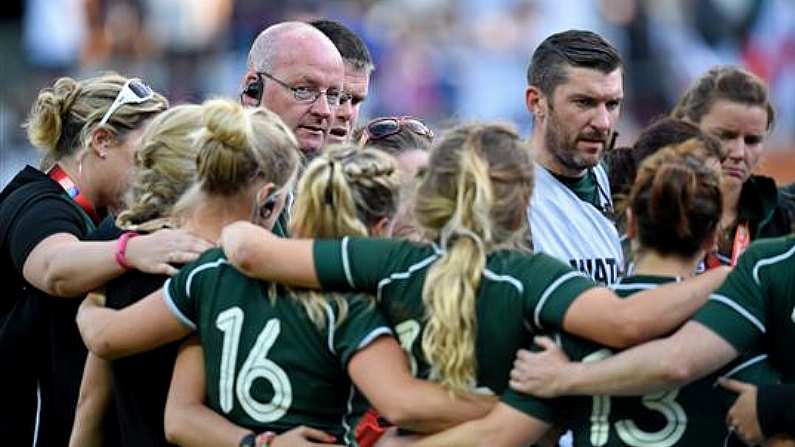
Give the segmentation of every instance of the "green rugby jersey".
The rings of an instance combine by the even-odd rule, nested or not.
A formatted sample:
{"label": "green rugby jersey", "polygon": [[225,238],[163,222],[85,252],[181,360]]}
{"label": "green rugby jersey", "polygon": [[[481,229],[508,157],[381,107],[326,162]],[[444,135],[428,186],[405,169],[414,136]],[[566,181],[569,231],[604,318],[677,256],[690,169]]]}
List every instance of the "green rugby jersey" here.
{"label": "green rugby jersey", "polygon": [[[560,261],[545,254],[528,254],[504,249],[489,255],[476,300],[477,324],[476,357],[477,362],[477,388],[486,388],[496,394],[501,394],[506,388],[516,351],[528,345],[533,334],[544,328],[553,330],[561,327],[564,314],[570,305],[582,292],[596,286],[589,278]],[[315,268],[323,287],[332,290],[357,290],[375,294],[382,311],[393,327],[403,348],[408,352],[413,372],[419,377],[430,378],[430,366],[422,353],[421,344],[426,312],[422,300],[422,290],[428,268],[441,257],[441,250],[437,246],[400,240],[356,238],[345,238],[340,240],[319,240],[314,243]]]}
{"label": "green rugby jersey", "polygon": [[[575,396],[549,400],[539,399],[512,391],[506,392],[505,399],[514,402],[517,407],[525,408],[526,412],[540,419],[561,424],[572,430],[575,447],[618,446],[649,447],[743,445],[737,439],[730,439],[724,416],[737,395],[714,385],[718,376],[725,376],[753,383],[777,383],[778,376],[767,362],[767,355],[755,354],[739,359],[719,372],[681,388],[637,397],[587,396]],[[610,349],[568,334],[561,334],[556,337],[559,344],[572,360],[585,362],[601,360],[614,354]],[[625,278],[613,287],[618,295],[625,297],[675,280],[675,278],[639,275]]]}
{"label": "green rugby jersey", "polygon": [[302,424],[325,431],[348,443],[352,443],[351,421],[356,417],[351,408],[354,389],[347,374],[347,364],[354,354],[378,337],[391,332],[369,296],[348,295],[349,313],[345,320],[335,328],[338,310],[332,299],[325,304],[326,326],[322,331],[309,319],[303,306],[283,288],[277,288],[278,298],[270,299],[268,294],[271,284],[246,277],[231,266],[220,249],[211,249],[164,284],[165,300],[170,309],[184,324],[197,330],[204,350],[209,407],[235,423],[257,432],[268,430],[283,432]]}
{"label": "green rugby jersey", "polygon": [[772,365],[781,373],[784,382],[795,383],[795,356],[792,343],[795,338],[795,235],[785,237],[760,240],[752,244],[742,256],[724,284],[713,294],[703,308],[695,315],[694,319],[714,331],[742,353],[756,348],[768,354]]}

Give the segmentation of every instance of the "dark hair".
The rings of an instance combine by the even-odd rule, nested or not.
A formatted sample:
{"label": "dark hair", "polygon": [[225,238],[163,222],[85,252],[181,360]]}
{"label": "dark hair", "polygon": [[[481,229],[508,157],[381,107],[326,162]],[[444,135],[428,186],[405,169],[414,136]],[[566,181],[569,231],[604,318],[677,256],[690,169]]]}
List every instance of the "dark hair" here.
{"label": "dark hair", "polygon": [[645,128],[641,133],[632,147],[617,148],[607,153],[605,158],[610,174],[610,180],[611,192],[615,198],[620,198],[627,195],[635,180],[638,167],[646,158],[667,146],[679,144],[694,138],[704,143],[705,157],[723,158],[720,143],[714,138],[700,131],[697,126],[682,120],[668,117],[664,117]]}
{"label": "dark hair", "polygon": [[316,28],[329,38],[337,49],[345,62],[351,64],[355,70],[370,71],[374,69],[373,61],[369,51],[365,43],[354,32],[344,25],[336,21],[322,19],[309,22],[309,24]]}
{"label": "dark hair", "polygon": [[551,96],[558,85],[566,81],[566,68],[570,66],[598,70],[606,74],[623,65],[621,57],[616,49],[608,42],[596,33],[580,30],[570,30],[551,35],[540,44],[533,53],[527,75],[528,84],[537,87],[547,96]]}
{"label": "dark hair", "polygon": [[768,118],[767,127],[768,131],[775,123],[775,112],[769,99],[768,88],[764,81],[757,76],[741,68],[733,66],[717,66],[709,70],[692,84],[679,101],[672,112],[673,118],[686,119],[698,124],[706,113],[707,114],[715,102],[722,99],[747,105],[762,107],[767,111]]}
{"label": "dark hair", "polygon": [[691,138],[686,142],[665,148],[647,158],[639,167],[636,181],[630,193],[629,203],[636,221],[639,240],[643,247],[652,249],[663,255],[671,254],[690,257],[697,253],[706,239],[717,227],[722,211],[722,203],[718,172],[704,164],[706,151],[703,141]]}

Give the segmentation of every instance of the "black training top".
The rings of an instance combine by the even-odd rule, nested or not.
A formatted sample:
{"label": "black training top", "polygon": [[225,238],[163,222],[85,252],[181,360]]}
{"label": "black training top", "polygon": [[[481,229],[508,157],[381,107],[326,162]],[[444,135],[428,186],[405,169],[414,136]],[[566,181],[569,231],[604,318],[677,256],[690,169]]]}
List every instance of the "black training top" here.
{"label": "black training top", "polygon": [[[23,277],[22,270],[29,254],[44,239],[54,234],[69,233],[82,240],[93,226],[89,217],[65,192],[60,185],[39,171],[29,166],[18,173],[0,195],[0,265],[5,279],[4,292],[0,298],[0,364],[0,383],[7,384],[0,410],[0,437],[6,445],[31,445],[35,429],[37,433],[37,445],[68,445],[86,354],[74,319],[81,299],[52,297],[30,285]],[[37,416],[37,399],[42,402]]]}
{"label": "black training top", "polygon": [[[172,446],[165,440],[164,419],[164,412],[174,364],[180,342],[174,342],[158,349],[112,361],[113,397],[118,423],[121,446],[153,446]],[[117,309],[126,307],[136,302],[162,287],[168,276],[149,274],[133,270],[105,284],[106,307]],[[123,233],[110,219],[106,219],[92,237],[96,239],[112,240],[117,238]]]}

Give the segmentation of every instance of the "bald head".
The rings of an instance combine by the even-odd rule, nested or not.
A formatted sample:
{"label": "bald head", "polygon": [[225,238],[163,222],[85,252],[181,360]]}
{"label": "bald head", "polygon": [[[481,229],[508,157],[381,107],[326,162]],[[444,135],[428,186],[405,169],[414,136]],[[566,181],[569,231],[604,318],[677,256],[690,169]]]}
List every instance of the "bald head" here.
{"label": "bald head", "polygon": [[256,71],[271,71],[277,59],[289,53],[305,54],[308,48],[339,54],[332,41],[316,28],[306,23],[293,21],[278,23],[267,28],[258,35],[251,47],[247,61],[248,69]]}
{"label": "bald head", "polygon": [[[248,55],[247,70],[243,85],[248,86],[255,82],[262,82],[260,103],[278,115],[294,132],[305,155],[310,158],[320,151],[326,140],[333,115],[336,110],[336,104],[330,104],[326,95],[322,93],[314,102],[295,98],[295,88],[325,92],[342,92],[344,77],[344,66],[342,58],[333,43],[321,32],[310,25],[300,22],[284,22],[269,27],[260,33],[254,42]],[[252,99],[244,97],[244,102]],[[248,105],[258,105],[254,101]]]}

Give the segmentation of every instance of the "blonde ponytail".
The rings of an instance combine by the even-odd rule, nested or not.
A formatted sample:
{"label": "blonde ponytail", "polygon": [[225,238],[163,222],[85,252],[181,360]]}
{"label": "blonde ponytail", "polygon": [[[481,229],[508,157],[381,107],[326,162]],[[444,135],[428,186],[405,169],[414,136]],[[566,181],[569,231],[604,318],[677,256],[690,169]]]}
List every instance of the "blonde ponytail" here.
{"label": "blonde ponytail", "polygon": [[431,152],[429,166],[419,185],[415,205],[416,218],[428,239],[440,241],[444,251],[442,257],[431,266],[424,283],[423,294],[427,320],[422,340],[423,351],[432,368],[431,377],[455,392],[469,391],[475,385],[477,376],[476,347],[477,327],[476,300],[488,253],[499,247],[515,246],[518,240],[526,236],[524,213],[532,188],[533,171],[529,151],[513,130],[501,125],[464,125],[450,131]]}
{"label": "blonde ponytail", "polygon": [[[441,258],[429,270],[423,289],[423,298],[427,315],[427,321],[422,341],[423,350],[433,368],[432,377],[441,377],[441,383],[453,390],[463,392],[473,387],[476,375],[475,345],[477,332],[476,309],[476,298],[481,276],[486,264],[486,247],[492,245],[490,214],[493,204],[493,194],[487,166],[479,156],[481,133],[476,131],[469,136],[462,153],[457,182],[455,210],[449,221],[442,229],[441,242],[445,250]],[[456,296],[459,300],[450,300],[449,296]]]}

